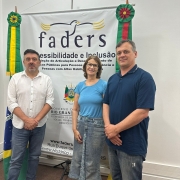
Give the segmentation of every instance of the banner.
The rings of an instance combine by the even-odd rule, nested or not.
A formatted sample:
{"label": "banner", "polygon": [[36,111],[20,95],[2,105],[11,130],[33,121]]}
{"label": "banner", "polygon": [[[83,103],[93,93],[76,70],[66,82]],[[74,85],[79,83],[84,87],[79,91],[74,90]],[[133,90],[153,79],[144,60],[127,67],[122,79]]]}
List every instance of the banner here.
{"label": "banner", "polygon": [[[53,83],[55,98],[55,106],[49,113],[49,119],[48,119],[45,137],[42,147],[42,151],[52,154],[67,156],[72,156],[73,152],[73,143],[72,120],[71,114],[74,97],[74,89],[77,84],[85,79],[83,75],[82,66],[86,59],[91,55],[97,55],[101,60],[103,68],[101,79],[106,80],[115,73],[116,59],[116,54],[115,50],[117,34],[118,24],[116,17],[116,8],[111,9],[102,9],[54,13],[34,14],[26,14],[22,15],[22,28],[21,45],[22,52],[27,49],[31,48],[39,52],[41,61],[41,65],[40,70],[51,77]],[[102,155],[102,161],[107,161],[107,154],[105,151]]]}

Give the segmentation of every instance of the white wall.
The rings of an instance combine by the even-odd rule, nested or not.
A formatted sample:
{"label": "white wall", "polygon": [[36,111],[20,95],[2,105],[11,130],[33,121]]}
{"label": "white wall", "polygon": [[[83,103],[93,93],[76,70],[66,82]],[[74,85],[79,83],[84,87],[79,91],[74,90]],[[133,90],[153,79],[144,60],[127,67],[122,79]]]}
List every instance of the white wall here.
{"label": "white wall", "polygon": [[[133,20],[133,40],[137,43],[138,56],[137,61],[138,65],[151,73],[156,81],[157,89],[155,111],[150,113],[149,140],[149,145],[148,149],[147,160],[144,164],[144,180],[159,179],[180,179],[180,121],[180,69],[179,71],[180,63],[180,13],[179,9],[180,5],[180,0],[174,0],[169,1],[159,0],[132,0],[129,4],[135,4],[135,16]],[[42,1],[33,0],[29,1],[25,0],[8,0],[4,1],[0,0],[0,12],[4,11],[0,17],[0,23],[2,28],[0,28],[0,34],[3,39],[3,43],[1,37],[0,48],[0,80],[1,84],[0,93],[0,118],[2,123],[5,115],[5,109],[6,105],[5,98],[8,79],[5,75],[5,71],[6,63],[5,59],[6,55],[6,47],[7,25],[6,19],[9,12],[14,11],[14,7],[16,4],[19,13],[57,11],[71,9],[71,0],[46,0]],[[84,9],[104,7],[117,6],[121,3],[125,3],[125,0],[115,0],[111,1],[107,0],[100,1],[96,0],[74,0],[73,7],[75,9]],[[0,144],[3,140],[3,122],[0,130]]]}

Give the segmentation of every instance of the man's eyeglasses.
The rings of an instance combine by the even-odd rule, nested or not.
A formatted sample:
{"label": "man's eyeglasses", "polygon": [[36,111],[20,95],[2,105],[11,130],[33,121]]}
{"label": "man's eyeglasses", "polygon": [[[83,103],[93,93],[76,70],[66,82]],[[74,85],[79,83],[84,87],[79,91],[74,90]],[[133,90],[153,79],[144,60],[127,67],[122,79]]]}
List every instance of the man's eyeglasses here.
{"label": "man's eyeglasses", "polygon": [[93,68],[98,68],[98,66],[99,65],[95,64],[88,63],[87,65],[88,67],[92,67],[93,65]]}

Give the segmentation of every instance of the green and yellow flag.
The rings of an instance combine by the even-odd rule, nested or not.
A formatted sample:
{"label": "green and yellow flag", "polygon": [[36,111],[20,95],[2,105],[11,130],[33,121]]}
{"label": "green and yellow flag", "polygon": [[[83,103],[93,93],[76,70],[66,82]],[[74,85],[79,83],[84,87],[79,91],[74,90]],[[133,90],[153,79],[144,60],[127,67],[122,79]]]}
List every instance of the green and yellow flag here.
{"label": "green and yellow flag", "polygon": [[[9,25],[8,27],[8,31],[7,50],[7,69],[6,74],[10,76],[10,77],[15,73],[23,71],[23,68],[20,53],[20,31],[21,17],[18,13],[14,12],[11,12],[8,16],[7,20]],[[11,147],[12,127],[12,116],[11,112],[10,112],[7,107],[6,117],[6,121],[4,135],[4,142],[3,161],[4,175],[4,179],[7,180],[8,174],[9,164],[11,157],[11,152],[12,154]],[[26,178],[28,151],[27,149],[26,158],[25,156],[24,161],[18,180],[25,180]]]}
{"label": "green and yellow flag", "polygon": [[20,14],[19,14],[15,12],[11,12],[8,16],[7,20],[9,24],[8,29],[7,49],[7,67],[6,74],[10,76],[18,72],[21,72],[23,69],[20,53],[20,30],[21,18]]}

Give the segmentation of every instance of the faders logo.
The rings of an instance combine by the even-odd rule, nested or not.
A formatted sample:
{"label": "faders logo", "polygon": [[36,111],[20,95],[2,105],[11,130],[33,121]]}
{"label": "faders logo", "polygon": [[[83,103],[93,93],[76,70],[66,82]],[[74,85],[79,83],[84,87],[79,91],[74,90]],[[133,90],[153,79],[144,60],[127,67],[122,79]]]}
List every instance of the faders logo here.
{"label": "faders logo", "polygon": [[[103,19],[96,22],[91,22],[87,21],[85,22],[81,22],[77,20],[68,20],[65,22],[55,22],[50,24],[46,24],[42,23],[40,24],[42,31],[39,36],[39,42],[40,48],[44,48],[42,47],[48,43],[49,48],[56,48],[57,44],[61,46],[63,48],[68,48],[74,46],[79,48],[83,48],[85,45],[89,47],[90,47],[94,44],[93,42],[96,38],[96,45],[99,45],[99,47],[103,47],[106,46],[106,35],[102,29],[106,26],[105,25],[104,19]],[[98,33],[96,32],[99,31]]]}
{"label": "faders logo", "polygon": [[69,26],[73,27],[71,32],[70,32],[69,36],[73,35],[76,31],[76,28],[83,25],[90,25],[94,28],[92,29],[98,30],[104,28],[105,24],[104,26],[104,20],[102,20],[98,22],[90,23],[92,22],[86,22],[80,23],[79,21],[75,20],[74,20],[69,23],[57,22],[59,23],[45,24],[41,23],[41,28],[46,31],[50,30],[51,27],[57,25],[63,26],[67,26],[67,30]]}

